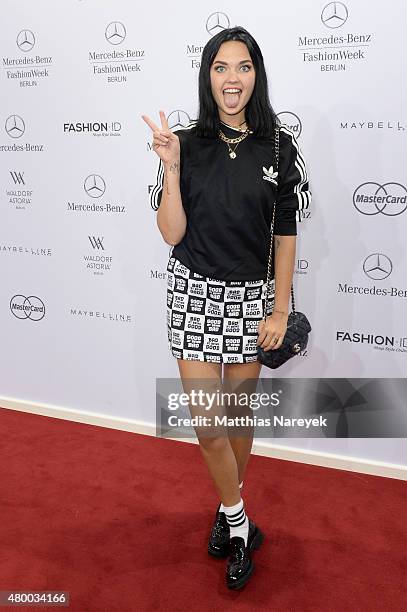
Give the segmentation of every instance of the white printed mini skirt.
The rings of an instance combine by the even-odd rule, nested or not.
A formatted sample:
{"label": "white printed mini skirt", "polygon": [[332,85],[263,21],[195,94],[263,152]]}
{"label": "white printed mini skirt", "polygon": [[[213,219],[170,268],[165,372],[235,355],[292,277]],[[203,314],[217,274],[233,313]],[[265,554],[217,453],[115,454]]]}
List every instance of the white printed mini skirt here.
{"label": "white printed mini skirt", "polygon": [[[174,357],[182,359],[224,363],[247,363],[257,361],[258,326],[263,316],[263,306],[267,284],[265,280],[235,281],[219,280],[201,275],[192,271],[172,255],[167,263],[167,319],[168,345]],[[274,278],[271,282],[267,311],[267,315],[271,314],[274,305],[275,283]]]}

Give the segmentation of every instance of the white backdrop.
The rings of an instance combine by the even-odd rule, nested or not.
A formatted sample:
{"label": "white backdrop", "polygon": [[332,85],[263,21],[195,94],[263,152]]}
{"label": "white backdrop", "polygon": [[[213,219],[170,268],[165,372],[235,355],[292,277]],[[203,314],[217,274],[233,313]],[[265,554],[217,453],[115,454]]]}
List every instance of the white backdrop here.
{"label": "white backdrop", "polygon": [[[242,1],[195,4],[193,13],[185,4],[157,2],[143,5],[129,1],[5,1],[2,5],[6,27],[1,38],[0,209],[0,318],[2,342],[0,396],[151,422],[155,419],[155,377],[178,377],[177,363],[167,347],[165,270],[170,250],[161,237],[147,196],[154,182],[158,158],[151,148],[151,133],[140,114],[159,120],[158,109],[164,109],[174,130],[197,116],[197,82],[201,49],[217,29],[241,24],[253,34],[262,49],[268,74],[272,104],[282,120],[296,132],[307,161],[313,200],[311,208],[299,224],[295,284],[297,308],[307,313],[313,326],[307,351],[278,370],[278,377],[405,377],[407,372],[406,285],[406,252],[403,241],[407,230],[405,36],[406,4],[399,0],[384,5],[377,0],[324,3],[316,0],[251,4]],[[279,444],[407,464],[407,451],[403,439],[279,439]],[[264,367],[261,376],[271,376]]]}

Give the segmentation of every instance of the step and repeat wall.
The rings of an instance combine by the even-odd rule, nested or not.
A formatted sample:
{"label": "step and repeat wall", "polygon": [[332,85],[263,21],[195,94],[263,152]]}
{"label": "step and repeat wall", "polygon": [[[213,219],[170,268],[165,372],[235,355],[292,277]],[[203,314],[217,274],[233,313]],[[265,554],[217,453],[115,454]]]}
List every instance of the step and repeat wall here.
{"label": "step and repeat wall", "polygon": [[[407,224],[405,35],[406,4],[394,1],[384,7],[378,0],[265,2],[248,5],[241,0],[193,5],[158,1],[146,5],[127,1],[48,0],[3,2],[3,22],[8,24],[1,37],[0,208],[0,316],[2,343],[0,396],[116,416],[154,423],[156,377],[178,377],[177,362],[168,350],[166,322],[166,265],[172,248],[163,241],[149,199],[159,161],[151,146],[152,132],[140,116],[145,113],[159,125],[159,109],[165,111],[172,129],[186,126],[198,112],[198,75],[202,50],[208,39],[222,29],[239,24],[249,30],[261,47],[268,75],[271,101],[282,122],[295,132],[306,160],[313,200],[299,221],[295,275],[296,307],[307,314],[313,327],[307,350],[275,372],[280,377],[317,377],[402,378],[407,373],[407,289],[405,236]],[[291,444],[392,461],[401,458],[401,440],[295,440]],[[273,376],[271,370],[263,368],[261,376]]]}

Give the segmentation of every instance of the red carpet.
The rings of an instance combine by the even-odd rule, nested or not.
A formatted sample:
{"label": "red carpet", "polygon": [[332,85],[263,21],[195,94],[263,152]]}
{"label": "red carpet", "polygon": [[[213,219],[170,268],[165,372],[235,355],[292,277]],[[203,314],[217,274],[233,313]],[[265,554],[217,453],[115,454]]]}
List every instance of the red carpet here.
{"label": "red carpet", "polygon": [[218,502],[198,446],[12,411],[0,408],[1,428],[1,565],[0,590],[68,590],[72,599],[69,611],[100,612],[214,610],[243,610],[351,612],[396,611],[406,610],[407,495],[405,482],[255,456],[251,457],[243,489],[246,511],[264,530],[266,538],[261,549],[253,554],[257,570],[242,591],[230,592],[224,584],[224,560],[213,559],[206,554],[206,542]]}

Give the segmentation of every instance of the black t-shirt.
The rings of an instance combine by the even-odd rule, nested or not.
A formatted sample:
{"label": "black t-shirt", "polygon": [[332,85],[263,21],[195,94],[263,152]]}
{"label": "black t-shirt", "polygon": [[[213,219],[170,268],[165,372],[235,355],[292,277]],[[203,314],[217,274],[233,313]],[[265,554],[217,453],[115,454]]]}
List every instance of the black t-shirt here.
{"label": "black t-shirt", "polygon": [[[180,139],[180,187],[182,202],[187,219],[186,233],[180,243],[174,246],[172,254],[194,272],[219,280],[255,280],[266,279],[273,205],[277,197],[274,231],[274,235],[297,235],[297,221],[301,221],[301,210],[309,207],[311,198],[305,161],[294,134],[284,126],[280,128],[278,194],[273,178],[275,167],[275,150],[274,139],[259,138],[251,134],[238,144],[235,159],[230,159],[228,145],[219,138],[198,138],[193,120],[186,128],[174,131]],[[160,204],[163,186],[164,168],[160,158],[155,183],[150,193],[150,204],[156,211]],[[241,132],[222,123],[220,127],[227,137],[237,138]]]}

